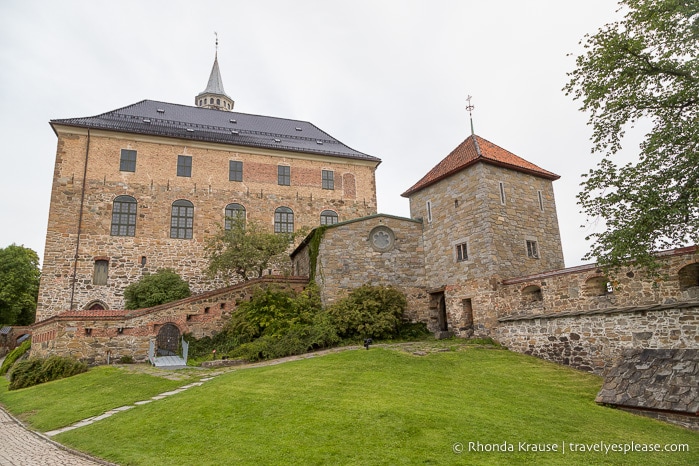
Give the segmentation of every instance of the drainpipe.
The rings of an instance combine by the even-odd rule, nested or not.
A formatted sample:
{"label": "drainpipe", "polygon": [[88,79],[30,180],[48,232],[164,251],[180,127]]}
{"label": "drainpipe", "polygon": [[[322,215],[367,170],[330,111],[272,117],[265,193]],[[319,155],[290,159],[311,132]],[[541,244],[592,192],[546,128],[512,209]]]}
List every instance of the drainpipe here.
{"label": "drainpipe", "polygon": [[70,305],[69,310],[73,310],[77,271],[77,264],[79,256],[80,239],[82,228],[82,223],[84,203],[86,190],[86,181],[90,142],[90,131],[88,128],[87,133],[87,141],[86,146],[84,166],[80,205],[75,253],[74,258],[74,264],[72,278]]}

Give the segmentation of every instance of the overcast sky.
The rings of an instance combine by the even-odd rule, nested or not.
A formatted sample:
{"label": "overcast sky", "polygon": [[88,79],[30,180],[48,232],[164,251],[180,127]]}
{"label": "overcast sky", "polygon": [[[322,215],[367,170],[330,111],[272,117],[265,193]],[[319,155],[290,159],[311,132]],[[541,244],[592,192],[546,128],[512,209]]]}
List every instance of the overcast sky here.
{"label": "overcast sky", "polygon": [[399,196],[470,134],[466,97],[473,95],[475,133],[561,177],[554,184],[566,266],[578,265],[590,245],[583,238],[592,231],[575,200],[582,174],[597,164],[598,156],[591,156],[587,115],[578,111],[579,105],[561,91],[574,64],[583,36],[618,18],[615,2],[608,0],[563,1],[559,0],[390,0],[198,1],[0,0],[0,132],[4,146],[0,181],[0,248],[15,242],[36,250],[42,259],[57,138],[47,122],[53,119],[96,115],[146,99],[190,105],[206,86],[214,56],[214,30],[219,37],[218,57],[225,90],[236,101],[235,111],[309,121],[351,147],[384,160],[377,170],[378,210],[383,213],[409,217],[409,203]]}

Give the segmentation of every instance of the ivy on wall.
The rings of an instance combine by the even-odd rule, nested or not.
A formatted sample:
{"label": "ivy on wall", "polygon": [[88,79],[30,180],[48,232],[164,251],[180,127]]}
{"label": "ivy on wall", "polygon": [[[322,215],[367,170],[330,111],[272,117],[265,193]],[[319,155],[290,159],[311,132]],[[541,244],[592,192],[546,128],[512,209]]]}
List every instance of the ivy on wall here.
{"label": "ivy on wall", "polygon": [[309,275],[310,280],[312,283],[315,279],[317,263],[319,252],[320,245],[325,232],[327,230],[327,226],[319,226],[313,230],[308,244],[309,256],[309,268],[310,266]]}

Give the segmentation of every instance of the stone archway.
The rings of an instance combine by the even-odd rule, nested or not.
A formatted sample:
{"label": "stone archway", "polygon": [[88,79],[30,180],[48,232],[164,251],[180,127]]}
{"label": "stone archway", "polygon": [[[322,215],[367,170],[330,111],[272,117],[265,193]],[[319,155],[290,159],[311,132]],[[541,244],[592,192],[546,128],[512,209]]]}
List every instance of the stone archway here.
{"label": "stone archway", "polygon": [[94,300],[87,304],[85,307],[86,310],[106,310],[109,308],[108,307],[103,301],[99,300]]}
{"label": "stone archway", "polygon": [[180,335],[180,330],[174,323],[165,323],[159,330],[156,339],[156,354],[159,356],[174,356],[178,354]]}

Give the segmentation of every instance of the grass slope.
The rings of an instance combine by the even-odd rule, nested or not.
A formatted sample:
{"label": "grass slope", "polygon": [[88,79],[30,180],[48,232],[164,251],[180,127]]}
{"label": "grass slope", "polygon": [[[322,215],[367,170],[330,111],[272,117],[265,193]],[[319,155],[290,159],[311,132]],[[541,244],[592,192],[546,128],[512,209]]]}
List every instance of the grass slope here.
{"label": "grass slope", "polygon": [[[196,464],[509,464],[699,464],[699,435],[690,431],[594,404],[594,398],[601,384],[600,378],[521,355],[500,350],[474,348],[417,356],[396,350],[373,348],[369,351],[348,351],[322,357],[227,373],[178,395],[125,412],[101,422],[56,436],[58,441],[123,465]],[[562,443],[633,443],[644,444],[688,444],[690,453],[645,452],[608,454],[597,452],[560,454]],[[558,444],[559,452],[517,452],[520,442]],[[469,451],[469,443],[512,445],[514,452]],[[454,453],[454,444],[463,444],[463,452]]]}
{"label": "grass slope", "polygon": [[15,391],[7,391],[8,382],[3,377],[0,386],[0,403],[30,426],[41,431],[47,431],[72,424],[83,419],[101,414],[111,409],[131,404],[137,401],[146,399],[163,392],[185,385],[186,381],[169,380],[145,374],[133,374],[116,367],[100,366],[74,377],[58,380]]}

